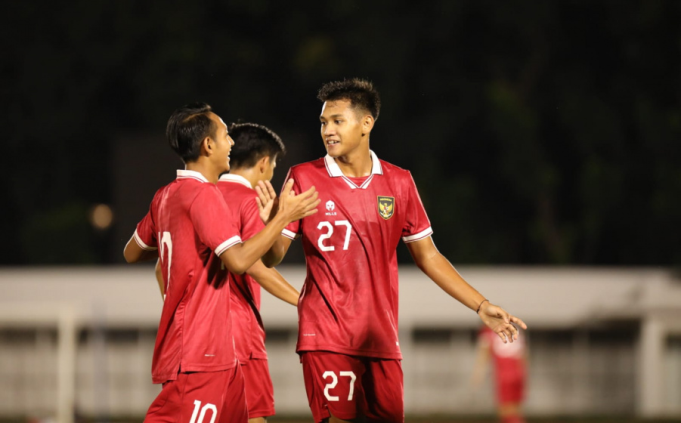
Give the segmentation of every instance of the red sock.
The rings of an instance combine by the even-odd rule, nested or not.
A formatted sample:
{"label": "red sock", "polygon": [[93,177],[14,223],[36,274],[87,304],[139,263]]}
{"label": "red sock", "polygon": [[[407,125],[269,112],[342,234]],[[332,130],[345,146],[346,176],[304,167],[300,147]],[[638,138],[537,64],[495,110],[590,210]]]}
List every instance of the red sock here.
{"label": "red sock", "polygon": [[525,423],[525,421],[523,417],[519,415],[511,415],[513,416],[509,416],[502,418],[501,423]]}

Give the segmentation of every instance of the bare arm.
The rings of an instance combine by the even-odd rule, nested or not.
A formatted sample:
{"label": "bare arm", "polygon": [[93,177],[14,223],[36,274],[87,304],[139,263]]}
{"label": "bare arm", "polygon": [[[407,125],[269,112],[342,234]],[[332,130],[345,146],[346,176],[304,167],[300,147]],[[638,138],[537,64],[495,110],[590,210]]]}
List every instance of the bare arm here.
{"label": "bare arm", "polygon": [[158,259],[155,268],[155,276],[163,299],[165,299],[165,284],[163,278],[160,259]]}
{"label": "bare arm", "polygon": [[436,248],[431,237],[427,238],[407,244],[409,250],[418,267],[442,289],[454,298],[469,308],[475,311],[480,307],[478,314],[483,322],[499,336],[505,342],[517,339],[517,328],[512,324],[516,324],[524,329],[528,327],[518,318],[511,315],[501,308],[492,304],[474,288],[466,282],[446,258]]}
{"label": "bare arm", "polygon": [[124,257],[127,263],[134,263],[142,261],[148,261],[158,257],[156,250],[146,250],[141,248],[135,240],[133,235],[129,240],[124,249]]}
{"label": "bare arm", "polygon": [[274,296],[292,305],[297,306],[299,297],[299,292],[284,279],[282,275],[277,270],[265,267],[261,261],[257,261],[252,267],[248,269],[247,274],[254,278],[262,288]]}
{"label": "bare arm", "polygon": [[282,235],[275,242],[268,252],[263,256],[262,260],[265,266],[270,267],[276,266],[281,263],[287,252],[291,244],[291,239],[286,237]]}
{"label": "bare arm", "polygon": [[[298,195],[285,196],[280,201],[276,215],[267,224],[264,229],[244,243],[236,245],[226,250],[220,257],[228,270],[237,274],[242,274],[264,255],[281,236],[281,232],[289,223],[311,215],[317,212],[317,207],[320,201],[317,199],[318,195],[314,187]],[[290,179],[285,186],[285,192],[290,192],[294,181]]]}
{"label": "bare arm", "polygon": [[[279,199],[269,181],[259,181],[255,189],[258,195],[256,199],[259,209],[260,219],[266,224],[271,220],[278,209]],[[273,267],[281,263],[291,244],[291,240],[285,236],[281,236],[272,246],[262,258],[263,264],[268,267]],[[288,190],[290,196],[292,191]],[[285,189],[283,192],[287,192]]]}

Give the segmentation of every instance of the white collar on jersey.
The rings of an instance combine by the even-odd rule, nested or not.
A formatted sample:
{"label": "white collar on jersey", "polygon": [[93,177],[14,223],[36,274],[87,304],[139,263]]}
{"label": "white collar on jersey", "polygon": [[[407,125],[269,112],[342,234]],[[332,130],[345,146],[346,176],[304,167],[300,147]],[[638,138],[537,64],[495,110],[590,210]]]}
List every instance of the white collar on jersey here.
{"label": "white collar on jersey", "polygon": [[239,183],[249,188],[253,189],[253,188],[248,180],[244,177],[240,175],[232,174],[223,174],[219,179],[220,182],[232,182]]}
{"label": "white collar on jersey", "polygon": [[382,175],[382,167],[379,160],[374,152],[370,150],[372,161],[372,168],[371,175],[363,182],[361,186],[356,185],[354,182],[344,175],[335,160],[327,154],[324,158],[327,171],[331,177],[342,177],[344,181],[348,184],[351,189],[361,188],[362,189],[366,189],[373,178],[373,176],[377,174]]}
{"label": "white collar on jersey", "polygon": [[186,179],[188,178],[195,179],[201,182],[209,182],[206,177],[199,172],[190,170],[183,169],[181,170],[177,169],[177,179]]}

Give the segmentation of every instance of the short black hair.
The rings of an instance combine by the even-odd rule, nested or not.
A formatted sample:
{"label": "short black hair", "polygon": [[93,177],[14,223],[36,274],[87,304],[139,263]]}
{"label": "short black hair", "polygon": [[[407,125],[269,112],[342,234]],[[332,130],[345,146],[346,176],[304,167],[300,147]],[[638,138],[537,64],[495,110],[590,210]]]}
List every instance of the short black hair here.
{"label": "short black hair", "polygon": [[182,159],[185,163],[196,161],[200,154],[201,143],[207,136],[214,136],[216,127],[209,115],[212,111],[211,106],[205,103],[195,102],[184,106],[174,111],[168,121],[166,131],[166,136],[171,147]]}
{"label": "short black hair", "polygon": [[349,100],[353,108],[359,108],[371,114],[376,121],[379,116],[381,104],[380,95],[371,82],[363,79],[353,78],[353,79],[329,82],[323,85],[319,90],[317,98],[322,102],[338,100]]}
{"label": "short black hair", "polygon": [[232,123],[228,130],[231,137],[235,143],[230,153],[230,164],[233,169],[240,169],[253,167],[261,158],[269,156],[272,161],[276,155],[279,159],[285,155],[286,150],[282,140],[277,134],[265,126],[254,123]]}

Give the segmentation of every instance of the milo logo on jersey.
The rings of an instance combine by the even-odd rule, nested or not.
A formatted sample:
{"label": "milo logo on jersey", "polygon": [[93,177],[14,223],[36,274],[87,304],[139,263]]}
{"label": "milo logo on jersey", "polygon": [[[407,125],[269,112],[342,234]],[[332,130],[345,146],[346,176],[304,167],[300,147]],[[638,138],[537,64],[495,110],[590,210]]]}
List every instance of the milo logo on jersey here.
{"label": "milo logo on jersey", "polygon": [[378,196],[378,210],[379,214],[383,219],[388,220],[393,216],[394,212],[394,204],[395,202],[394,197]]}

